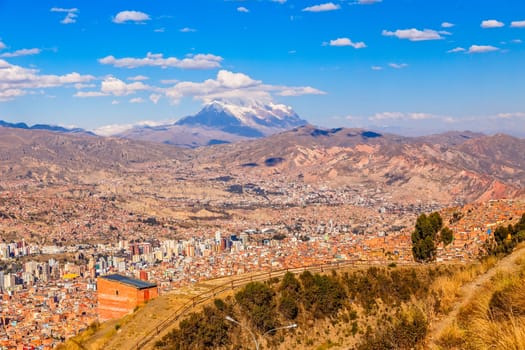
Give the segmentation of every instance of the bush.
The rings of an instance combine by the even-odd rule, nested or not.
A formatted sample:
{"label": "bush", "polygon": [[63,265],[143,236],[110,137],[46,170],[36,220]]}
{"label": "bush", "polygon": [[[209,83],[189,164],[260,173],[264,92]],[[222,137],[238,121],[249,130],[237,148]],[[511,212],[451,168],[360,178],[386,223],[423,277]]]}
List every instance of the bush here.
{"label": "bush", "polygon": [[319,274],[313,275],[310,272],[306,271],[299,275],[303,286],[303,303],[306,309],[311,311],[314,317],[319,318],[330,317],[334,317],[342,307],[347,296],[345,291],[338,278]]}
{"label": "bush", "polygon": [[299,310],[297,303],[293,298],[288,295],[282,295],[279,300],[279,310],[280,312],[283,316],[284,317],[289,320],[293,320],[297,317]]}
{"label": "bush", "polygon": [[406,312],[401,314],[393,325],[387,325],[381,329],[376,328],[375,333],[370,329],[368,329],[364,339],[357,347],[358,350],[362,350],[375,349],[373,350],[413,349],[417,347],[425,338],[428,331],[428,322],[422,311],[418,308],[413,308]]}
{"label": "bush", "polygon": [[238,303],[242,311],[244,311],[249,317],[256,328],[261,331],[264,332],[276,327],[278,323],[275,317],[274,308],[275,308],[274,297],[275,293],[271,287],[263,283],[257,282],[253,282],[246,285],[242,290],[235,294],[235,299]]}
{"label": "bush", "polygon": [[487,312],[491,318],[498,321],[511,318],[512,317],[525,316],[525,293],[522,286],[518,286],[510,285],[499,291],[494,292],[490,299]]}
{"label": "bush", "polygon": [[159,348],[178,350],[213,348],[223,347],[231,343],[230,337],[231,329],[231,325],[225,320],[225,316],[219,310],[209,307],[205,307],[203,311],[199,313],[193,313],[187,318],[180,322],[179,328],[172,331],[161,340],[156,343],[156,347]]}

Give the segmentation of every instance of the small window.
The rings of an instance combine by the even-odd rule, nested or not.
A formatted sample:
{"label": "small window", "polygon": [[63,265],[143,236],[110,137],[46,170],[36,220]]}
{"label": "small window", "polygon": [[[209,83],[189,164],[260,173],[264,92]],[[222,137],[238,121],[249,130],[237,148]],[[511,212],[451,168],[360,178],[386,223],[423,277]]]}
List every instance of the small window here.
{"label": "small window", "polygon": [[119,296],[117,295],[119,295],[119,291],[117,289],[115,292],[115,295]]}

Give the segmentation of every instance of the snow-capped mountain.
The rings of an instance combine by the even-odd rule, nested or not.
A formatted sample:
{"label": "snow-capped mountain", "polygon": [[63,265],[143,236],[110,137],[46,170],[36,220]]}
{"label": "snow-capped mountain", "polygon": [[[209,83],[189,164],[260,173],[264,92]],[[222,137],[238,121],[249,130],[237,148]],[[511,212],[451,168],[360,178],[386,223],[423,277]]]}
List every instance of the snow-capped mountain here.
{"label": "snow-capped mountain", "polygon": [[150,121],[126,125],[109,125],[96,130],[97,134],[105,136],[114,136],[132,139],[165,143],[183,147],[188,147],[192,148],[201,146],[235,142],[242,140],[267,136],[307,124],[307,122],[298,116],[291,107],[280,104],[254,102],[246,103],[235,103],[223,101],[213,101],[203,107],[201,111],[194,115],[185,117],[174,123],[170,122],[162,123]]}
{"label": "snow-capped mountain", "polygon": [[240,105],[221,101],[213,101],[205,106],[200,112],[193,116],[186,117],[178,121],[175,125],[183,125],[195,127],[198,126],[216,129],[233,134],[246,137],[262,137],[299,126],[307,124],[307,122],[298,116],[291,107],[281,104],[253,102]]}

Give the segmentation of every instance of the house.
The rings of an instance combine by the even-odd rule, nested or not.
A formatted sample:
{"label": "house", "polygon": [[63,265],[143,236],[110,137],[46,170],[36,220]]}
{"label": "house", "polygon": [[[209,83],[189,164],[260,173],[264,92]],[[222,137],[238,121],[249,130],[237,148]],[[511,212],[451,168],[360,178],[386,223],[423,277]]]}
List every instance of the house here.
{"label": "house", "polygon": [[98,317],[100,321],[104,321],[115,318],[120,318],[132,312],[138,306],[158,296],[158,290],[157,285],[149,282],[132,278],[118,274],[114,274],[99,277],[97,281],[98,313]]}

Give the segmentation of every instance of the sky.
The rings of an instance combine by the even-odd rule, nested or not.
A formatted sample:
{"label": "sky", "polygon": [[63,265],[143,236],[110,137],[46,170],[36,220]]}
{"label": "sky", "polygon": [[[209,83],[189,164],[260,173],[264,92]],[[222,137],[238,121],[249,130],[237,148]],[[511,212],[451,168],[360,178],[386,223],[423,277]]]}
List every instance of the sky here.
{"label": "sky", "polygon": [[491,133],[505,132],[525,138],[525,2],[521,0],[303,0],[190,0],[126,0],[55,0],[0,0],[0,119],[12,122],[41,123],[80,127],[95,131],[102,126],[167,123],[198,112],[202,105],[217,98],[237,103],[270,102],[288,104],[303,118],[322,127],[359,127],[380,129],[407,134],[425,134],[453,130],[470,130]]}

